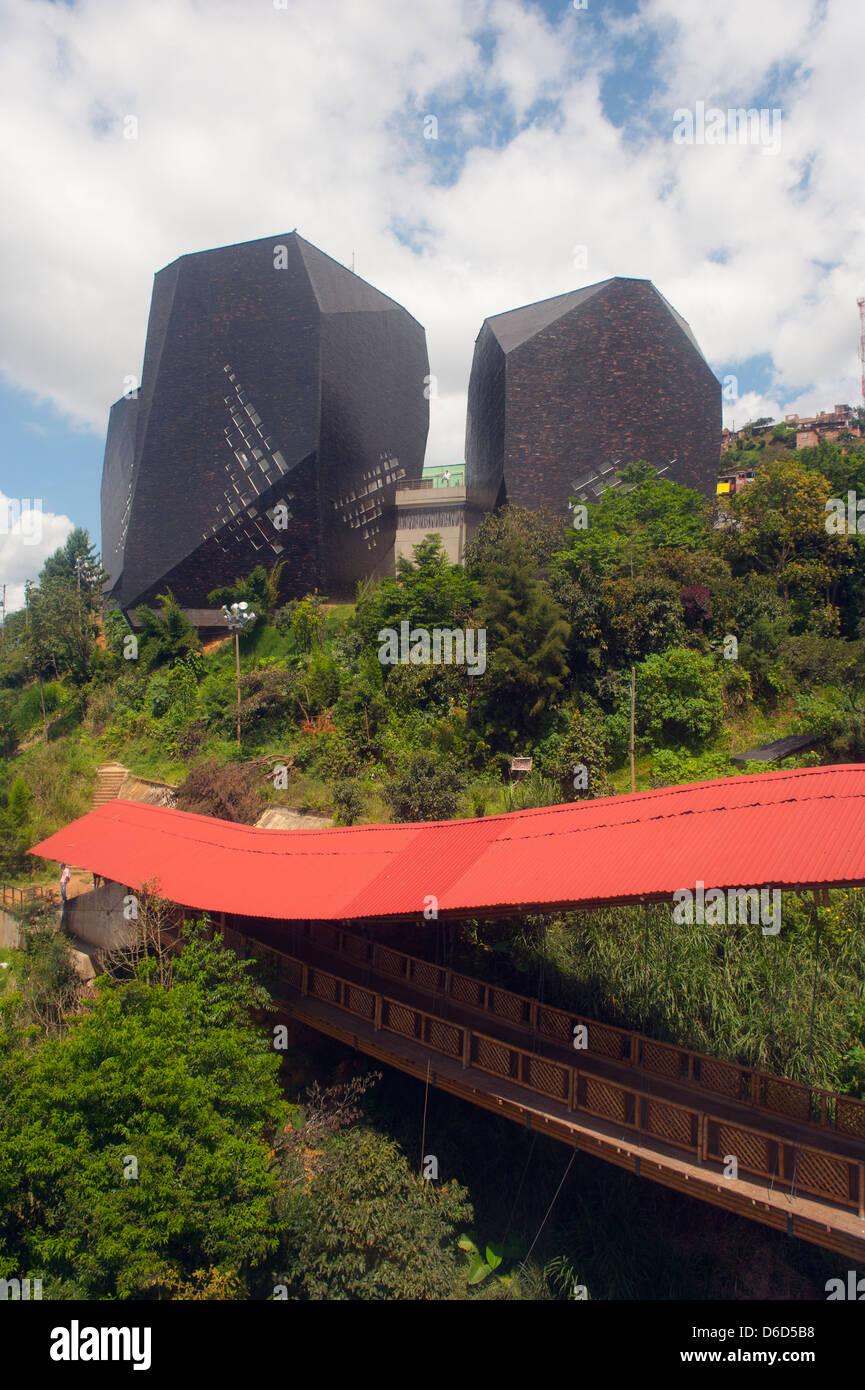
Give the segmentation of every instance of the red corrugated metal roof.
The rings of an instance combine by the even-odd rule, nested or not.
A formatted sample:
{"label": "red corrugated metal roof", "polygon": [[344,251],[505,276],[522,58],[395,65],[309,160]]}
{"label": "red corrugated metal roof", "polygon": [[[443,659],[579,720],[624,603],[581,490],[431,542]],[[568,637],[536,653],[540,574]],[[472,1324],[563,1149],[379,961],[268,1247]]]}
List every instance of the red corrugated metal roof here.
{"label": "red corrugated metal roof", "polygon": [[190,908],[280,919],[349,920],[421,915],[428,897],[436,897],[439,912],[457,915],[671,898],[673,892],[702,882],[706,887],[798,887],[865,883],[865,765],[847,765],[737,777],[472,820],[301,831],[258,829],[159,807],[117,800],[98,808],[34,847],[30,853],[79,866],[137,890],[154,881],[163,896]]}

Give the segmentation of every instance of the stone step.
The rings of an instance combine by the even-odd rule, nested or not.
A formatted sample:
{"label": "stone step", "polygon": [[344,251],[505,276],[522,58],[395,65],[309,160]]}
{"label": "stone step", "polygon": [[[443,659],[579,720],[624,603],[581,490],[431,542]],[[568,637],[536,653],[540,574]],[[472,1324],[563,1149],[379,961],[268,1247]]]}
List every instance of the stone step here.
{"label": "stone step", "polygon": [[116,762],[103,764],[97,771],[92,804],[94,808],[104,805],[116,798],[127,774],[127,769],[123,765]]}

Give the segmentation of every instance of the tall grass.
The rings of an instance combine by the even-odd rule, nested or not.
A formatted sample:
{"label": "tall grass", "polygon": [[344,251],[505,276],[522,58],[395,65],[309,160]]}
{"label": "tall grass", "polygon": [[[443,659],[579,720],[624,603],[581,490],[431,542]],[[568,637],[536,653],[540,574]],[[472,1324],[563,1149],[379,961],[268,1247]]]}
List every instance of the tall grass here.
{"label": "tall grass", "polygon": [[549,918],[526,918],[511,926],[476,929],[475,948],[464,952],[464,966],[549,1003],[715,1056],[834,1089],[863,1089],[845,1077],[844,1054],[865,1041],[865,944],[862,890],[833,895],[833,908],[821,911],[824,920],[817,963],[812,1031],[812,996],[815,980],[814,941],[806,919],[785,900],[781,934],[763,937],[759,925],[674,924],[669,908],[652,906],[567,914]]}
{"label": "tall grass", "polygon": [[32,797],[29,812],[27,831],[32,843],[45,838],[64,825],[86,813],[91,808],[96,769],[101,759],[89,739],[73,736],[46,743],[35,744],[16,758],[16,772],[21,774]]}

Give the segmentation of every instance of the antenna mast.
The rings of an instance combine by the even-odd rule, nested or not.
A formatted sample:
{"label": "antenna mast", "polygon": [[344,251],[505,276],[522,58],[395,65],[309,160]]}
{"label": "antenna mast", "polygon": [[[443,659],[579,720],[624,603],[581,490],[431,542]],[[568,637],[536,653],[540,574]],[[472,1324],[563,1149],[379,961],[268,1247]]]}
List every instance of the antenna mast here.
{"label": "antenna mast", "polygon": [[863,406],[865,406],[865,297],[856,298],[859,311],[860,328],[859,339],[859,354],[861,365],[861,393]]}

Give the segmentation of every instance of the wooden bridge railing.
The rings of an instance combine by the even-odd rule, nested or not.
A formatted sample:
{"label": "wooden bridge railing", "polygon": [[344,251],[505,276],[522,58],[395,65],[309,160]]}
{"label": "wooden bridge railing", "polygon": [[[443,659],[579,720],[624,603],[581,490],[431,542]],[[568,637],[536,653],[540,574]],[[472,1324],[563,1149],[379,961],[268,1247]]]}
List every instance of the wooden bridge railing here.
{"label": "wooden bridge railing", "polygon": [[22,904],[30,897],[36,897],[50,901],[54,901],[55,895],[52,890],[41,885],[29,885],[24,888],[19,888],[13,885],[0,884],[0,904],[5,905],[10,903],[13,905],[17,903]]}
{"label": "wooden bridge railing", "polygon": [[383,945],[326,922],[296,923],[295,932],[321,949],[338,954],[432,994],[451,998],[461,1005],[487,1013],[529,1033],[538,1034],[570,1048],[577,1025],[585,1027],[587,1044],[584,1050],[652,1076],[679,1083],[789,1119],[865,1139],[865,1101],[764,1072],[759,1069],[715,1058],[683,1047],[654,1040],[636,1032],[601,1022],[540,1002]]}
{"label": "wooden bridge railing", "polygon": [[865,1163],[809,1146],[793,1144],[761,1130],[731,1123],[703,1110],[644,1095],[640,1090],[599,1078],[574,1065],[550,1060],[459,1022],[452,1022],[312,965],[301,958],[272,949],[232,929],[223,928],[225,943],[268,962],[276,977],[300,993],[329,1004],[371,1024],[375,1030],[390,1033],[447,1057],[565,1105],[687,1152],[699,1161],[724,1162],[733,1154],[741,1171],[767,1180],[794,1184],[796,1189],[853,1209],[865,1219]]}

